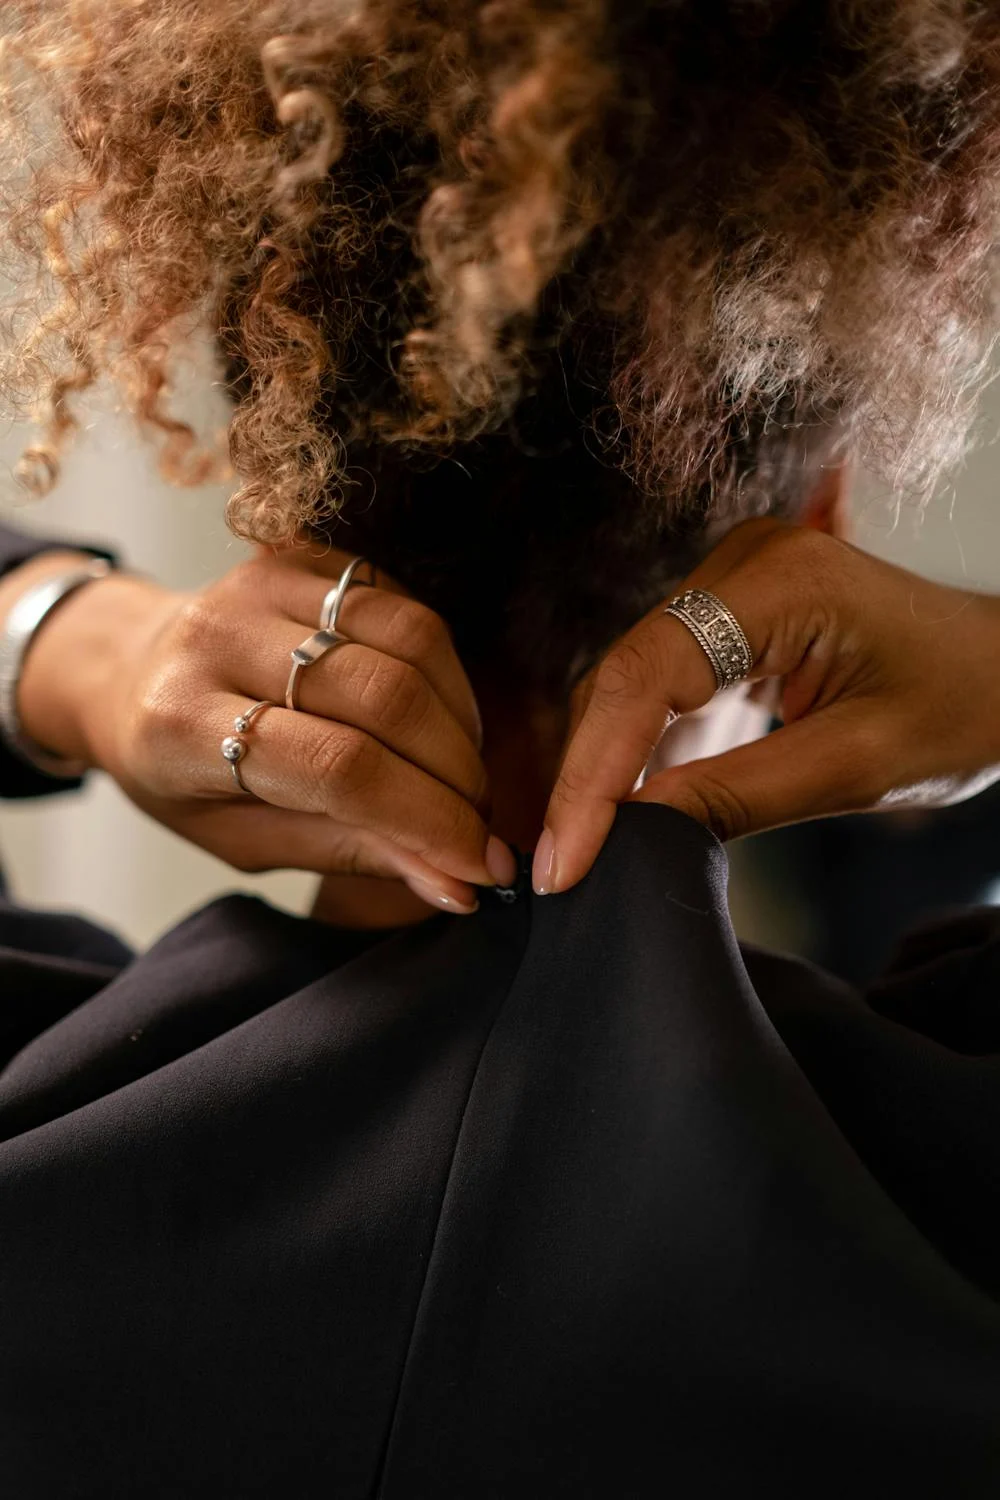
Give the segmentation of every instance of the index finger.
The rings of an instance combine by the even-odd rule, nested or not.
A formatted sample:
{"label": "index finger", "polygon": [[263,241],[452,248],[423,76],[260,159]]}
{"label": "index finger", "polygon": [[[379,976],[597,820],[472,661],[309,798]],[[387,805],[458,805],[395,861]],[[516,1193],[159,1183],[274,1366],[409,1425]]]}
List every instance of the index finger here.
{"label": "index finger", "polygon": [[[536,852],[533,884],[540,895],[565,889],[586,875],[610,830],[618,804],[628,797],[671,718],[703,707],[716,692],[715,673],[707,655],[687,626],[665,611],[666,603],[659,605],[613,647],[597,671],[586,707],[566,752]],[[840,546],[794,525],[755,520],[735,528],[679,589],[709,588],[733,614],[748,638],[753,660],[748,680],[788,676],[800,665],[826,621],[824,600],[830,589],[817,565],[816,547]]]}
{"label": "index finger", "polygon": [[716,682],[711,663],[683,624],[665,613],[661,604],[617,643],[597,668],[584,710],[567,749],[547,811],[544,830],[536,851],[533,881],[536,892],[543,894],[569,888],[586,874],[609,833],[619,803],[627,798],[668,725],[678,715],[704,706],[715,694]]}

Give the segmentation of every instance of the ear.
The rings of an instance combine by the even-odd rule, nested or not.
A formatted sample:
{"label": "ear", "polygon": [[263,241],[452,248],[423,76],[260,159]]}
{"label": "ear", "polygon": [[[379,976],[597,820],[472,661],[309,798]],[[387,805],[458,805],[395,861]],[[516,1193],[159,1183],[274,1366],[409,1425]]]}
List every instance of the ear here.
{"label": "ear", "polygon": [[801,515],[800,524],[842,539],[848,539],[851,532],[850,501],[852,474],[851,466],[846,461],[824,467]]}

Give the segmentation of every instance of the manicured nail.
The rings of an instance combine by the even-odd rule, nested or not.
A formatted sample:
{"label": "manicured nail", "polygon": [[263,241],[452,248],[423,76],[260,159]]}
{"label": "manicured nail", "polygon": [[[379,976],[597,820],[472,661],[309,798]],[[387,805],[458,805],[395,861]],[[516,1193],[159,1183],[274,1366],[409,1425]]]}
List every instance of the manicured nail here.
{"label": "manicured nail", "polygon": [[462,902],[431,883],[416,877],[409,877],[406,882],[410,889],[422,900],[453,914],[470,915],[477,911],[479,906],[478,900],[471,903]]}
{"label": "manicured nail", "polygon": [[558,874],[555,842],[552,833],[545,828],[539,838],[534,855],[532,875],[533,888],[536,894],[543,895],[553,892],[556,885]]}
{"label": "manicured nail", "polygon": [[499,839],[491,835],[488,841],[485,854],[485,864],[489,873],[498,886],[508,888],[515,884],[517,877],[517,862],[510,848]]}

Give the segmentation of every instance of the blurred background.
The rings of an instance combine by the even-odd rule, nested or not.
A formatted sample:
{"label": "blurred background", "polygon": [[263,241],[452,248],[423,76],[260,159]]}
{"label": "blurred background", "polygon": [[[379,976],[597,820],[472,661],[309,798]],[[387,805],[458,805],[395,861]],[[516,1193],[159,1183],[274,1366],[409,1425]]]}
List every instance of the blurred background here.
{"label": "blurred background", "polygon": [[[1000,901],[1000,794],[989,794],[958,809],[918,816],[912,814],[831,820],[744,841],[732,848],[734,917],[741,936],[806,954],[852,978],[866,978],[884,961],[891,938],[923,913],[970,901]],[[81,911],[144,947],[186,913],[225,890],[251,889],[292,910],[306,909],[313,879],[290,871],[257,878],[241,876],[147,820],[109,782],[94,775],[83,793],[36,803],[0,805],[0,839],[7,875],[18,898],[30,904]],[[55,495],[42,502],[24,502],[9,475],[29,432],[15,423],[0,432],[0,510],[29,530],[113,545],[130,565],[173,587],[196,588],[229,569],[244,553],[223,525],[225,489],[175,490],[157,478],[151,455],[114,410],[94,399]],[[856,501],[857,540],[865,548],[935,579],[1000,590],[1000,447],[1000,382],[986,395],[981,416],[981,443],[951,487],[922,513],[910,507],[897,512],[891,496],[874,484],[862,483]],[[188,399],[198,409],[199,427],[226,422],[221,396],[205,371],[193,375]]]}
{"label": "blurred background", "polygon": [[[189,912],[225,891],[252,890],[291,910],[306,911],[315,879],[293,871],[247,877],[187,844],[139,812],[108,779],[95,774],[82,792],[25,803],[0,803],[0,849],[7,878],[18,900],[32,905],[68,909],[91,916],[136,946],[145,947]],[[173,588],[195,589],[220,576],[249,552],[225,528],[224,509],[228,491],[218,485],[195,490],[177,489],[158,478],[153,451],[136,436],[129,422],[98,396],[82,407],[83,428],[70,451],[56,492],[42,501],[25,500],[10,472],[33,429],[13,422],[0,430],[0,511],[9,521],[33,532],[111,545],[125,563]],[[192,367],[187,398],[179,408],[204,433],[225,426],[227,409],[206,362]]]}
{"label": "blurred background", "polygon": [[[899,938],[918,923],[968,904],[1000,904],[1000,791],[999,787],[957,807],[925,813],[904,812],[823,820],[776,831],[731,846],[733,916],[740,935],[765,945],[799,953],[860,984],[876,976],[891,959]],[[898,506],[884,488],[861,475],[855,494],[855,541],[867,550],[930,578],[971,588],[1000,592],[1000,382],[993,381],[980,406],[977,444],[963,468],[927,507]]]}

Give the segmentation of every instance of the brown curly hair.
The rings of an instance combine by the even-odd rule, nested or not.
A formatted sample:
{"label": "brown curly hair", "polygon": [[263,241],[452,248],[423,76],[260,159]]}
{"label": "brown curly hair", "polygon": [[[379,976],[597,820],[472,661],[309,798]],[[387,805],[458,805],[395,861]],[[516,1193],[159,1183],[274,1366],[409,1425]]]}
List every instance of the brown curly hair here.
{"label": "brown curly hair", "polygon": [[454,616],[499,608],[526,661],[544,636],[550,663],[572,674],[696,546],[743,514],[799,505],[816,464],[849,453],[923,493],[962,447],[994,329],[993,263],[1000,203],[1000,11],[976,0],[276,0],[15,0],[3,42],[5,153],[18,164],[2,214],[18,287],[32,270],[45,285],[13,309],[5,387],[19,398],[47,392],[46,430],[21,467],[35,489],[52,484],[80,390],[110,375],[141,425],[162,436],[162,466],[175,478],[200,481],[209,459],[169,404],[173,360],[199,326],[214,332],[234,397],[229,447],[240,485],[229,510],[238,534],[277,543],[305,527],[342,527]]}

